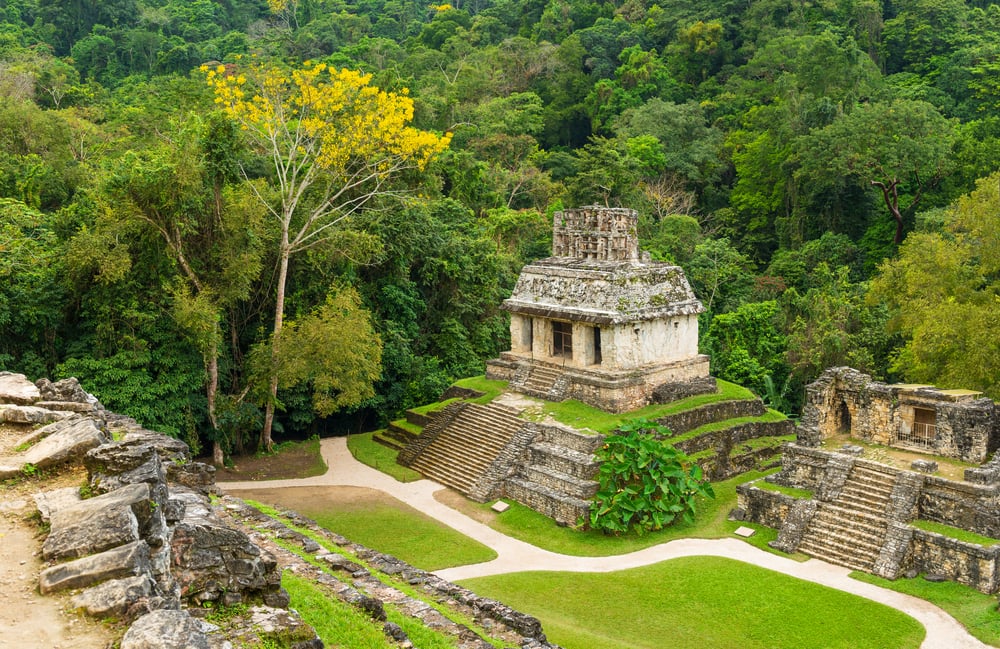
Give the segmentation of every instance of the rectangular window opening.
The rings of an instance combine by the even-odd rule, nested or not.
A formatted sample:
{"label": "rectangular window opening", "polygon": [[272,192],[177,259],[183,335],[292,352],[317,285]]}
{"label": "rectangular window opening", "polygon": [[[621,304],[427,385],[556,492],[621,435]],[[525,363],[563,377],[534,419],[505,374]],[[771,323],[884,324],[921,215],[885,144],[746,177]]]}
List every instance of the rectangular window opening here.
{"label": "rectangular window opening", "polygon": [[552,355],[557,357],[572,358],[572,324],[564,322],[552,322],[553,334],[553,350]]}

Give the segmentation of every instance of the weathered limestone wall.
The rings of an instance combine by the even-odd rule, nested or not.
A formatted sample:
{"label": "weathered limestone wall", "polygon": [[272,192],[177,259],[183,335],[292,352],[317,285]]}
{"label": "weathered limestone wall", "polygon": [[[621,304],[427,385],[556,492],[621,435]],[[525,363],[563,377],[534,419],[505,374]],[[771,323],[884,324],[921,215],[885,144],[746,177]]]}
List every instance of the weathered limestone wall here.
{"label": "weathered limestone wall", "polygon": [[602,340],[603,362],[609,369],[630,368],[655,363],[673,362],[698,356],[698,331],[697,314],[675,316],[667,320],[620,324],[602,329]]}
{"label": "weathered limestone wall", "polygon": [[910,570],[943,575],[950,580],[965,584],[985,593],[995,593],[1000,587],[1000,546],[985,547],[949,538],[939,534],[914,528],[910,545],[910,551],[907,565]]}
{"label": "weathered limestone wall", "polygon": [[918,503],[918,518],[945,524],[995,538],[1000,538],[1000,488],[997,484],[989,485],[976,485],[965,482],[958,482],[932,476],[927,476]]}
{"label": "weathered limestone wall", "polygon": [[776,529],[780,529],[797,499],[789,495],[755,486],[756,481],[737,485],[737,508],[743,511],[743,520],[755,522]]}
{"label": "weathered limestone wall", "polygon": [[780,472],[771,476],[771,481],[777,484],[814,491],[819,491],[826,477],[826,472],[831,452],[809,448],[796,444],[788,443],[782,446],[782,468]]}
{"label": "weathered limestone wall", "polygon": [[905,438],[913,433],[916,409],[931,411],[935,416],[933,437],[926,452],[976,463],[984,462],[988,454],[1000,447],[1000,421],[995,404],[991,400],[973,398],[975,393],[938,390],[928,386],[888,385],[850,368],[840,367],[826,370],[816,381],[808,386],[798,441],[806,446],[818,446],[823,439],[849,432],[854,439],[886,445],[906,445]]}

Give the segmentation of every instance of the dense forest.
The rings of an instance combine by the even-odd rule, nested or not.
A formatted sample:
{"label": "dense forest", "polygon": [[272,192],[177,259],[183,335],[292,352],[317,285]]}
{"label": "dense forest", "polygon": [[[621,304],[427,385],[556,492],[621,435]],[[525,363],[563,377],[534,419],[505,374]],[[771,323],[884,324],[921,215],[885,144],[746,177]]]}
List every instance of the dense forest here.
{"label": "dense forest", "polygon": [[[640,242],[655,258],[680,264],[708,310],[701,319],[701,344],[716,376],[744,384],[790,414],[800,407],[804,386],[826,367],[847,364],[884,379],[974,388],[1000,398],[1000,6],[976,0],[619,0],[471,0],[432,6],[400,0],[0,0],[0,368],[38,377],[76,376],[109,407],[206,449],[252,451],[271,415],[276,438],[374,428],[407,407],[432,400],[455,378],[482,373],[482,362],[508,347],[506,318],[500,308],[524,262],[548,255],[552,212],[593,203],[636,208],[640,214]],[[315,88],[347,88],[368,102],[325,122],[324,148],[305,184],[290,163],[313,151],[303,144],[281,147],[261,129],[261,108],[247,99],[269,88],[305,95]],[[289,109],[283,125],[299,136],[308,120]],[[367,142],[391,120],[399,137]]]}

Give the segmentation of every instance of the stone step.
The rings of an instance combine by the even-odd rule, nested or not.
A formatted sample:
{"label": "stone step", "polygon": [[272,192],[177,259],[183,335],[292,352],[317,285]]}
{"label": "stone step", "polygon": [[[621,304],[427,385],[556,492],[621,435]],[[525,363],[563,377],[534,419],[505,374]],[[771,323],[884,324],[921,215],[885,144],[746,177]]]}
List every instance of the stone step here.
{"label": "stone step", "polygon": [[818,545],[836,549],[840,552],[857,555],[861,560],[874,559],[878,554],[883,544],[881,540],[874,541],[864,538],[850,530],[837,530],[820,526],[815,527],[811,524],[805,535],[805,540],[809,540]]}
{"label": "stone step", "polygon": [[586,518],[589,512],[590,501],[572,497],[558,492],[543,485],[520,478],[515,477],[507,480],[505,484],[505,489],[507,496],[563,524],[574,525],[582,518]]}
{"label": "stone step", "polygon": [[888,502],[887,500],[880,500],[861,493],[851,492],[850,493],[842,492],[834,503],[846,509],[868,512],[874,516],[883,517],[885,513],[885,509]]}
{"label": "stone step", "polygon": [[532,465],[524,468],[518,477],[530,482],[545,486],[558,492],[583,500],[592,500],[599,486],[595,480],[586,480],[543,466]]}
{"label": "stone step", "polygon": [[868,510],[862,510],[851,508],[847,508],[836,503],[822,503],[816,516],[822,514],[826,517],[834,518],[838,520],[850,521],[865,527],[870,527],[876,529],[884,529],[887,525],[887,521],[884,515],[876,514]]}
{"label": "stone step", "polygon": [[426,462],[435,457],[459,463],[478,470],[484,470],[495,459],[496,454],[458,441],[450,440],[442,440],[438,438],[433,445],[433,454],[425,453],[418,458]]}
{"label": "stone step", "polygon": [[529,456],[531,465],[542,466],[582,479],[591,479],[596,473],[598,466],[596,459],[591,455],[578,452],[571,449],[544,442],[536,442],[529,447]]}
{"label": "stone step", "polygon": [[855,570],[866,572],[871,572],[874,566],[874,559],[863,559],[858,557],[852,553],[845,553],[822,545],[814,544],[810,539],[806,539],[797,549],[797,551],[818,559]]}
{"label": "stone step", "polygon": [[864,478],[852,476],[844,485],[845,489],[849,487],[876,495],[883,495],[887,498],[892,494],[894,483],[871,482]]}
{"label": "stone step", "polygon": [[379,444],[396,451],[402,450],[406,445],[398,440],[388,435],[382,434],[377,434],[372,437],[374,441]]}
{"label": "stone step", "polygon": [[877,526],[860,525],[853,521],[835,518],[828,514],[817,513],[810,525],[809,532],[814,533],[818,536],[835,536],[849,538],[861,545],[879,547],[883,544],[886,534],[886,526],[876,527]]}

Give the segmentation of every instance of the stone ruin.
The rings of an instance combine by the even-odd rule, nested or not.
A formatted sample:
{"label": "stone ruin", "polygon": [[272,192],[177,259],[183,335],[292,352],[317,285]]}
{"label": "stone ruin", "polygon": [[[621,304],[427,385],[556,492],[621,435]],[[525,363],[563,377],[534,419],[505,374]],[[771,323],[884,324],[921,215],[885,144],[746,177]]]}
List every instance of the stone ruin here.
{"label": "stone ruin", "polygon": [[[1000,592],[1000,544],[976,544],[914,526],[915,521],[928,521],[1000,540],[1000,459],[996,456],[982,464],[965,469],[962,481],[933,475],[939,466],[933,459],[917,459],[908,471],[860,457],[865,449],[850,443],[850,439],[973,462],[982,462],[998,447],[998,418],[995,403],[970,390],[941,390],[923,385],[888,385],[850,368],[831,368],[807,388],[807,401],[794,443],[787,443],[782,450],[782,471],[738,487],[739,503],[736,517],[779,529],[778,537],[771,545],[785,552],[799,552],[890,579],[927,573],[963,583],[986,593]],[[838,435],[849,435],[848,442],[838,449],[821,449],[822,441]],[[770,488],[768,483],[806,490],[810,495],[798,498]]]}
{"label": "stone ruin", "polygon": [[995,403],[972,390],[942,390],[929,385],[889,384],[875,381],[869,376],[847,367],[827,369],[808,389],[798,443],[808,446],[817,446],[826,438],[847,433],[859,440],[982,464],[1000,445],[1000,420]]}
{"label": "stone ruin", "polygon": [[[43,378],[35,385],[19,374],[0,372],[0,423],[43,425],[20,438],[13,452],[0,460],[0,478],[9,479],[30,471],[51,469],[81,461],[89,475],[84,499],[80,487],[68,487],[35,494],[35,505],[48,530],[40,555],[48,565],[39,576],[39,591],[44,594],[75,590],[70,605],[98,618],[117,618],[131,623],[120,644],[121,649],[225,648],[232,646],[216,627],[188,613],[206,603],[253,603],[261,618],[284,620],[279,629],[286,632],[296,615],[287,613],[288,595],[280,586],[281,571],[273,555],[261,549],[243,532],[225,523],[213,510],[208,495],[214,491],[214,468],[192,460],[186,443],[140,427],[134,420],[109,412],[73,378],[53,383]],[[317,638],[311,627],[295,620],[296,636],[305,644]]]}
{"label": "stone ruin", "polygon": [[[386,619],[385,603],[390,603],[425,625],[453,636],[467,649],[490,649],[493,645],[464,624],[454,622],[436,609],[387,583],[384,575],[404,575],[411,588],[424,591],[430,600],[447,602],[463,616],[510,644],[530,649],[559,649],[547,641],[538,620],[383,554],[353,543],[291,512],[284,513],[297,527],[306,527],[368,564],[366,569],[343,555],[323,550],[315,541],[231,497],[216,498],[215,468],[193,460],[186,443],[141,427],[133,420],[108,411],[73,378],[53,383],[43,379],[33,384],[22,375],[0,371],[0,423],[39,426],[18,439],[13,452],[0,459],[0,478],[8,479],[81,461],[87,472],[86,488],[70,487],[35,494],[35,506],[48,531],[40,552],[47,565],[38,576],[40,593],[71,592],[70,606],[98,618],[115,618],[129,624],[119,649],[231,649],[235,646],[270,646],[273,641],[294,649],[320,649],[324,643],[289,605],[289,595],[281,587],[282,565],[324,586],[332,596],[363,611],[381,624],[388,639],[402,647],[413,646],[403,629]],[[223,629],[203,619],[216,605],[229,606],[247,604],[247,614],[230,618]],[[322,571],[276,542],[300,543],[304,551],[345,574],[341,579]]]}
{"label": "stone ruin", "polygon": [[659,386],[686,386],[685,395],[715,391],[714,381],[709,378],[709,357],[698,353],[698,315],[705,309],[692,292],[681,267],[653,261],[638,249],[636,210],[593,206],[555,212],[553,230],[553,256],[524,266],[511,297],[502,304],[511,315],[511,349],[487,364],[487,378],[509,381],[513,390],[555,401],[573,398],[613,413],[631,411],[654,401]]}

